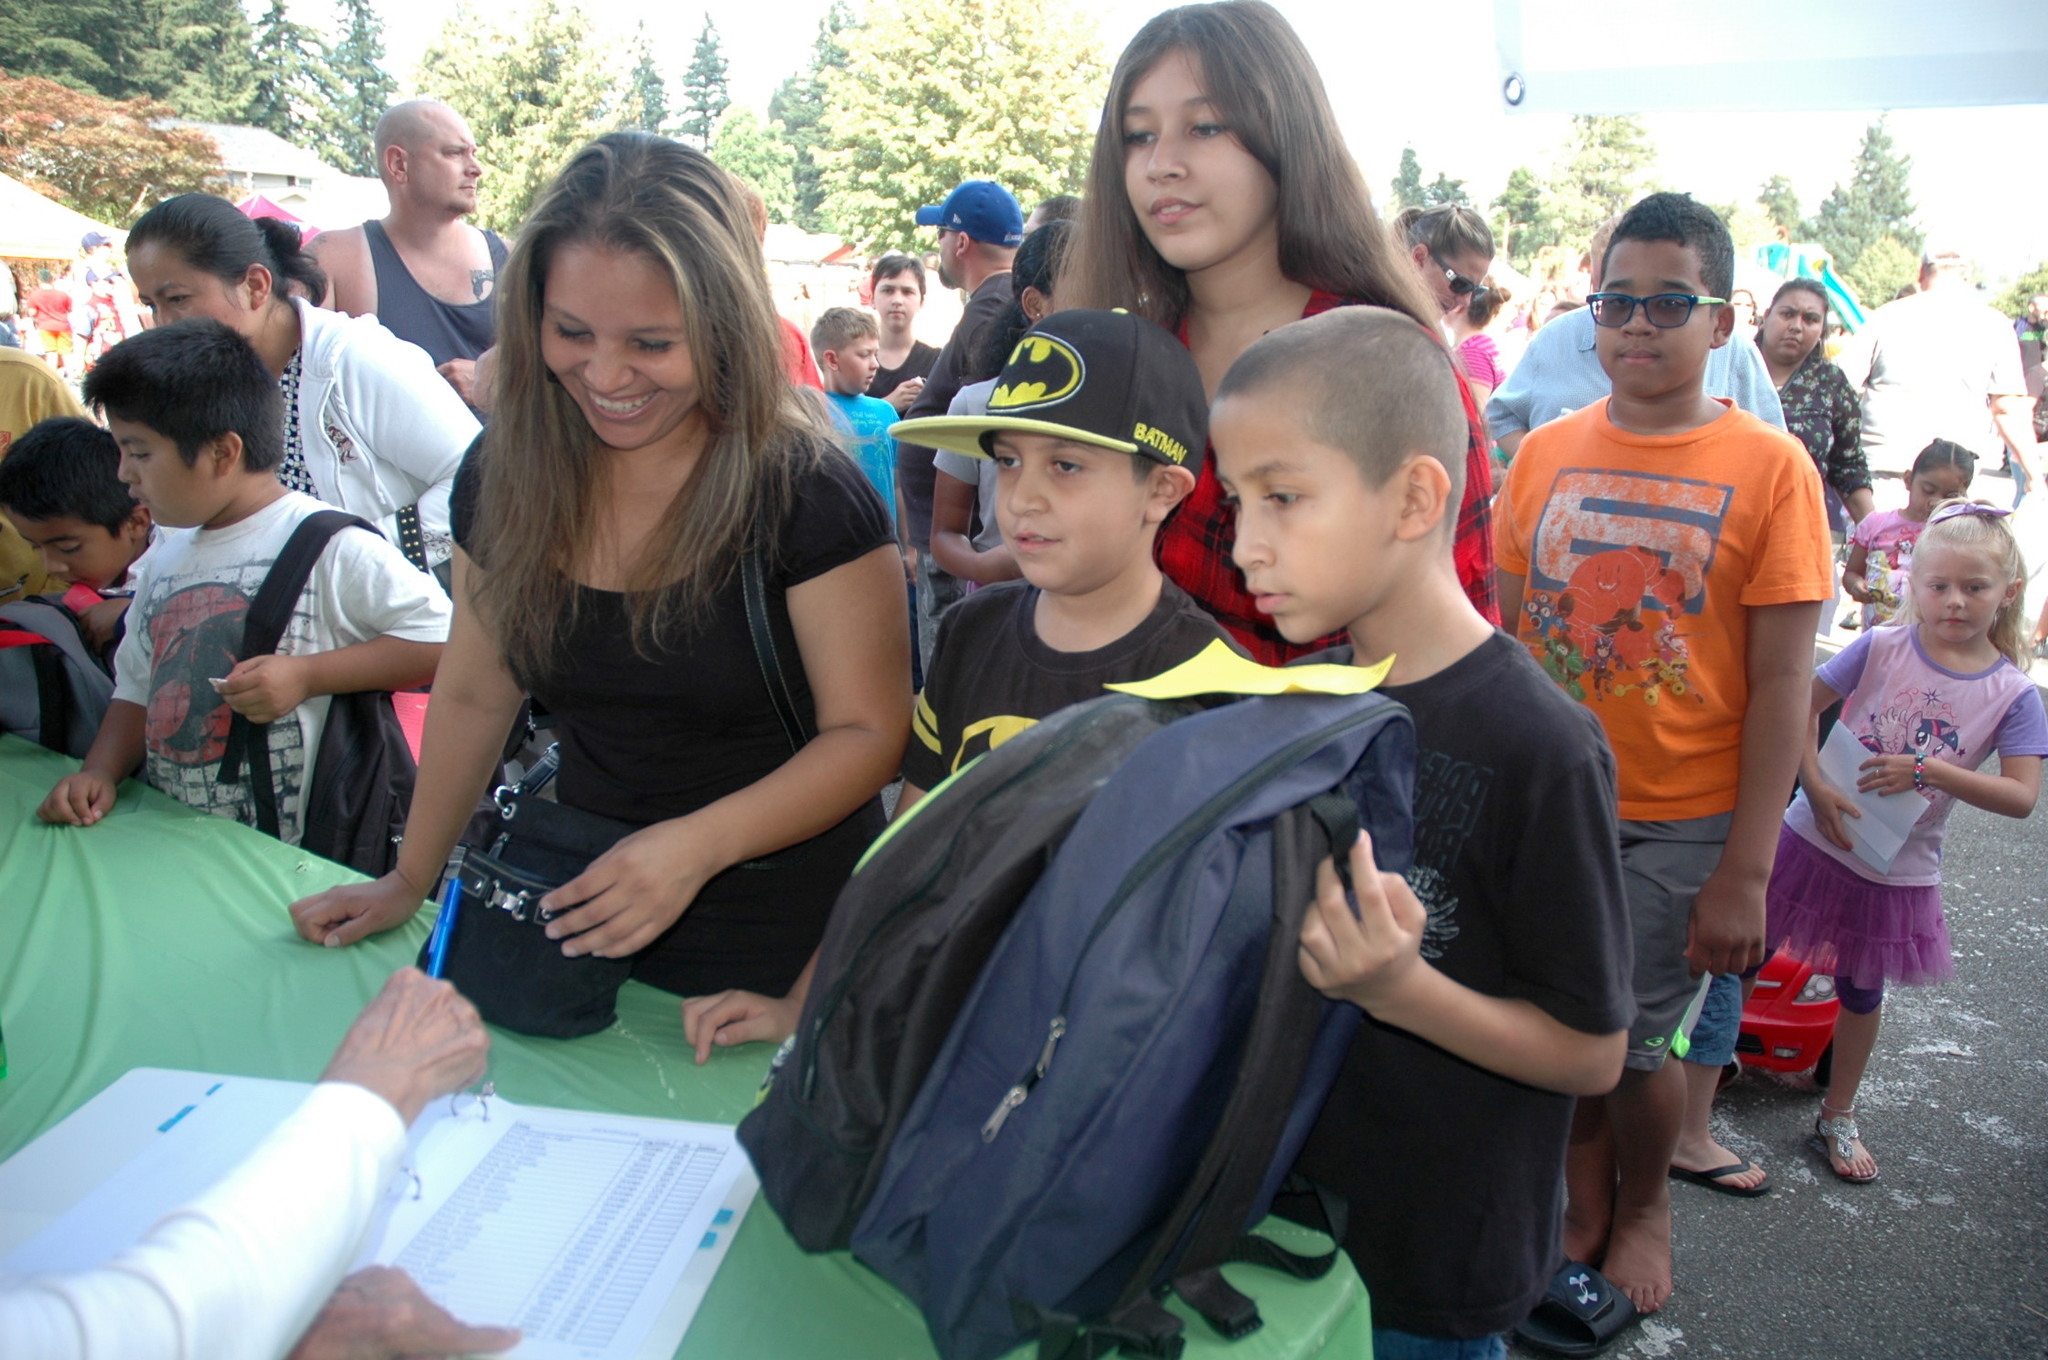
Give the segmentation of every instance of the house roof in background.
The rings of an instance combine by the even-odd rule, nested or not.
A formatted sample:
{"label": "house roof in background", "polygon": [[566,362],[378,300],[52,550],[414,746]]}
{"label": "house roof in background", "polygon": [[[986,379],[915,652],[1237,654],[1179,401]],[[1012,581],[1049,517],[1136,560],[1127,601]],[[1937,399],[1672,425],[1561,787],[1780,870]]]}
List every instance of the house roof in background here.
{"label": "house roof in background", "polygon": [[303,179],[317,179],[341,174],[310,151],[295,145],[267,130],[252,126],[173,119],[167,125],[201,131],[215,140],[225,167],[232,173],[297,176]]}

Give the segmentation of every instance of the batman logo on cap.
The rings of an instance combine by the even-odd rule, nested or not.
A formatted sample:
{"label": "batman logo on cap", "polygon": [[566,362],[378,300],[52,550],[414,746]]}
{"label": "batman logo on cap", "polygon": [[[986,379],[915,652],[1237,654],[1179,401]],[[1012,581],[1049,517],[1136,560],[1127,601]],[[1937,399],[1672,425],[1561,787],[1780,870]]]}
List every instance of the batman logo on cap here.
{"label": "batman logo on cap", "polygon": [[1077,351],[1055,336],[1035,332],[1020,339],[1003,370],[1003,379],[989,396],[989,412],[1018,410],[1055,403],[1069,398],[1082,386],[1086,366]]}

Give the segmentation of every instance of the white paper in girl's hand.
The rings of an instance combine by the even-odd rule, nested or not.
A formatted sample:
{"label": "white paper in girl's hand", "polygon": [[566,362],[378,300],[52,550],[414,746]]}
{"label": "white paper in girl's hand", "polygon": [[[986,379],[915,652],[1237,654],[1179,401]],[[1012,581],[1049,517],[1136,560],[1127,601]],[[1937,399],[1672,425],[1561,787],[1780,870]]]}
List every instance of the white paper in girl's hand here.
{"label": "white paper in girl's hand", "polygon": [[1912,827],[1927,809],[1927,802],[1916,792],[1887,795],[1857,791],[1862,763],[1873,755],[1843,723],[1836,723],[1819,754],[1820,769],[1826,780],[1844,793],[1862,814],[1861,818],[1842,817],[1841,823],[1851,840],[1855,855],[1878,872],[1887,874]]}

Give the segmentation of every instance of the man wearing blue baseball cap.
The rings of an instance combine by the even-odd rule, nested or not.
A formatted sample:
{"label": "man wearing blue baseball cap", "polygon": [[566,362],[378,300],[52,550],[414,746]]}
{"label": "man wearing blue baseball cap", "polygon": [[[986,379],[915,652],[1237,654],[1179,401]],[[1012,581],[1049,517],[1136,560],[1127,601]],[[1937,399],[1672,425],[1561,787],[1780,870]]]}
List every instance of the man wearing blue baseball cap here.
{"label": "man wearing blue baseball cap", "polygon": [[[947,286],[970,293],[963,314],[927,377],[924,388],[904,416],[908,419],[944,416],[961,386],[993,376],[993,372],[975,372],[990,327],[998,325],[1012,302],[1010,270],[1015,251],[1024,238],[1022,210],[1014,194],[991,180],[966,180],[939,204],[922,207],[914,214],[917,226],[938,228],[939,279]],[[920,657],[929,657],[939,615],[966,592],[963,584],[931,563],[929,551],[934,472],[932,448],[900,441],[897,446],[897,484],[906,508],[905,539],[918,554],[918,641]]]}

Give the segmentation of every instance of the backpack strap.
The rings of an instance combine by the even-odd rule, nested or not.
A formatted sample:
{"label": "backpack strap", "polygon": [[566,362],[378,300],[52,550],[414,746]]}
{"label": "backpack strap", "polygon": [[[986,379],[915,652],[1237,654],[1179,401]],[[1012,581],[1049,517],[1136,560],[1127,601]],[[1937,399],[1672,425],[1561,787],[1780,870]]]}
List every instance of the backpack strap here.
{"label": "backpack strap", "polygon": [[[274,561],[247,612],[238,661],[274,654],[290,621],[293,610],[330,538],[351,525],[375,533],[375,528],[354,515],[339,510],[321,510],[300,521]],[[269,756],[267,725],[259,727],[238,713],[231,717],[218,777],[224,782],[241,782],[246,764],[259,829],[275,838],[281,828]]]}
{"label": "backpack strap", "polygon": [[108,666],[92,653],[79,630],[75,612],[55,599],[31,598],[0,605],[0,649],[26,647],[37,690],[39,743],[51,750],[64,751],[76,711],[68,664],[79,668],[82,674],[108,676]]}
{"label": "backpack strap", "polygon": [[771,700],[794,756],[807,742],[811,735],[791,692],[774,640],[766,599],[765,574],[758,552],[749,551],[743,558],[742,569],[743,594],[752,645]]}

